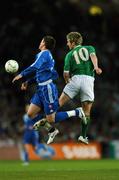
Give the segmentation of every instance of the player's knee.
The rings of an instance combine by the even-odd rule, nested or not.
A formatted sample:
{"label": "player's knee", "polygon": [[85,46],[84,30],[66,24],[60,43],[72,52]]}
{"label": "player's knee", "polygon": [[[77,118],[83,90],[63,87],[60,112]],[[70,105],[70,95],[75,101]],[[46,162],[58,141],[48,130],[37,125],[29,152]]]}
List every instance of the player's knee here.
{"label": "player's knee", "polygon": [[34,113],[28,112],[27,113],[28,117],[32,119],[36,116]]}
{"label": "player's knee", "polygon": [[55,116],[56,112],[53,113],[48,115],[47,114],[46,118],[49,123],[51,123],[55,122]]}
{"label": "player's knee", "polygon": [[90,116],[90,110],[85,108],[83,108],[83,110],[85,114],[85,116],[88,116],[86,117]]}
{"label": "player's knee", "polygon": [[86,117],[90,117],[90,113],[86,112],[84,112]]}

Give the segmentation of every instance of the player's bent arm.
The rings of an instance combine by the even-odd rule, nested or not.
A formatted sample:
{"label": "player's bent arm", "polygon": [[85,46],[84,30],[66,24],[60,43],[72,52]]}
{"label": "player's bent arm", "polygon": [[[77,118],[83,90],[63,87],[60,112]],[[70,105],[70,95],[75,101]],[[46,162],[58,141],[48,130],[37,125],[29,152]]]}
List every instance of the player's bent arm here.
{"label": "player's bent arm", "polygon": [[66,84],[70,82],[70,76],[69,71],[64,71],[63,76]]}
{"label": "player's bent arm", "polygon": [[94,71],[95,70],[97,74],[101,74],[102,72],[102,71],[98,66],[98,61],[97,57],[95,53],[91,53],[90,56],[92,62],[94,67]]}
{"label": "player's bent arm", "polygon": [[90,56],[92,62],[94,67],[94,70],[98,68],[98,61],[97,57],[95,53],[91,53]]}
{"label": "player's bent arm", "polygon": [[30,66],[24,70],[23,71],[22,70],[20,74],[25,78],[26,76],[31,75],[36,72],[36,70],[37,68],[31,65],[32,66]]}

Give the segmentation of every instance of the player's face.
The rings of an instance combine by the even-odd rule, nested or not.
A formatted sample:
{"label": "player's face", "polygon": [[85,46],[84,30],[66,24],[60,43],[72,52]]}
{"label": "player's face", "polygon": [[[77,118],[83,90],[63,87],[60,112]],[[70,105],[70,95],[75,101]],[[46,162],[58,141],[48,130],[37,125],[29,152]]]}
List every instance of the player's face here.
{"label": "player's face", "polygon": [[39,46],[39,49],[42,50],[45,48],[45,43],[44,39],[42,39]]}
{"label": "player's face", "polygon": [[68,45],[69,49],[73,49],[74,47],[74,43],[71,43],[69,39],[67,39],[67,47]]}

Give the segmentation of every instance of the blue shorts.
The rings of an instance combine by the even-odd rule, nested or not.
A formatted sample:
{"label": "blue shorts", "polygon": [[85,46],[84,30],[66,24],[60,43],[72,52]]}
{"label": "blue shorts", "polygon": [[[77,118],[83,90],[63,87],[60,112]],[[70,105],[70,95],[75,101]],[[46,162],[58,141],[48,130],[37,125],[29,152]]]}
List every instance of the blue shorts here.
{"label": "blue shorts", "polygon": [[30,102],[36,105],[41,107],[41,109],[42,107],[46,115],[52,114],[52,113],[56,112],[59,106],[58,93],[58,91],[55,84],[51,83],[50,84],[43,86],[39,86],[38,91],[35,93]]}

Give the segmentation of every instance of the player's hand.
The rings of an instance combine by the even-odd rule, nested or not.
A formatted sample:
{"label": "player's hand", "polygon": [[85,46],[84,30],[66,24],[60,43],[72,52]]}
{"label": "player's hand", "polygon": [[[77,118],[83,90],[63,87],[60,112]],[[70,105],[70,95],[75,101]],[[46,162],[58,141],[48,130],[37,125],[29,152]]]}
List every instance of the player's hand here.
{"label": "player's hand", "polygon": [[21,86],[21,90],[27,90],[28,84],[27,80],[26,82],[23,82]]}
{"label": "player's hand", "polygon": [[22,75],[20,74],[16,76],[15,76],[13,80],[12,81],[13,84],[16,80],[17,81],[22,78]]}
{"label": "player's hand", "polygon": [[95,69],[96,73],[96,74],[100,75],[102,73],[102,69],[101,68],[97,68]]}

